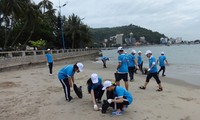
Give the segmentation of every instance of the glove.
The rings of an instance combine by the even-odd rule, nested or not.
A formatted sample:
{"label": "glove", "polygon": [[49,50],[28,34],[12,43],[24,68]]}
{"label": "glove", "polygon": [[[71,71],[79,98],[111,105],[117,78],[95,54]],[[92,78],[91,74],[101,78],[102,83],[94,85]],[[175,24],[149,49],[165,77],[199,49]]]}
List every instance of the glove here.
{"label": "glove", "polygon": [[150,68],[149,67],[147,71],[150,71],[152,69]]}
{"label": "glove", "polygon": [[94,108],[94,110],[98,110],[98,107],[95,103]]}
{"label": "glove", "polygon": [[70,92],[73,92],[73,88],[71,86],[70,88]]}
{"label": "glove", "polygon": [[112,99],[109,99],[107,100],[110,105],[112,103]]}

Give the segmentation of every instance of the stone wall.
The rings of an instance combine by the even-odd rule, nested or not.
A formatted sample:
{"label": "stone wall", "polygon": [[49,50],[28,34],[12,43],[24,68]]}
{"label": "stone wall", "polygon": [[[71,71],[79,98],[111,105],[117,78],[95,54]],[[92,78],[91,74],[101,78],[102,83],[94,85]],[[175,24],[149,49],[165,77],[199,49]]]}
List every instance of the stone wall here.
{"label": "stone wall", "polygon": [[[35,65],[42,64],[46,63],[46,59],[45,55],[47,51],[42,50],[38,50],[36,51],[18,51],[4,52],[0,52],[0,71],[6,70],[7,69],[23,67],[27,66],[31,66]],[[86,59],[93,59],[100,54],[98,49],[67,49],[65,50],[52,50],[53,60],[56,62],[60,63],[65,64],[73,62],[77,62],[82,61]]]}

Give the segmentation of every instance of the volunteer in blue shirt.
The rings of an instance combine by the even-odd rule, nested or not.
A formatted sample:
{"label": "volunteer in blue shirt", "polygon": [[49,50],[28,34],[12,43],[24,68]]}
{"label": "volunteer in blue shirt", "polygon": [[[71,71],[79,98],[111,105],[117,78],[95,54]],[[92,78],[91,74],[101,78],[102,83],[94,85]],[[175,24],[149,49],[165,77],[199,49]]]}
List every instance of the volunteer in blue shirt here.
{"label": "volunteer in blue shirt", "polygon": [[[103,87],[102,82],[102,78],[95,73],[93,73],[92,75],[91,73],[91,78],[89,79],[87,83],[88,87],[88,92],[91,94],[92,102],[93,100],[94,110],[98,110],[98,108],[97,103],[101,103],[101,99],[104,93],[104,90],[102,90]],[[90,84],[89,82],[90,80]]]}
{"label": "volunteer in blue shirt", "polygon": [[103,86],[102,90],[113,91],[114,93],[115,98],[113,99],[109,99],[107,100],[109,104],[115,103],[117,108],[116,107],[117,111],[112,112],[112,115],[122,115],[122,112],[125,111],[132,102],[133,100],[133,98],[130,92],[129,92],[124,88],[120,86],[113,85],[111,82],[111,81],[108,80],[103,83],[104,88]]}
{"label": "volunteer in blue shirt", "polygon": [[164,56],[164,52],[161,52],[161,56],[159,56],[159,60],[158,58],[157,63],[159,62],[160,70],[159,68],[158,75],[163,69],[162,75],[163,77],[167,75],[163,74],[165,73],[165,61],[168,66],[168,62],[165,55]]}
{"label": "volunteer in blue shirt", "polygon": [[66,100],[70,102],[73,99],[70,94],[70,91],[73,91],[74,75],[76,71],[78,73],[83,71],[83,64],[81,63],[77,63],[73,65],[68,65],[63,67],[58,73],[58,78],[60,81],[63,87]]}
{"label": "volunteer in blue shirt", "polygon": [[124,49],[122,47],[118,47],[118,55],[119,53],[118,60],[117,73],[115,74],[116,82],[117,85],[120,85],[120,80],[123,79],[125,84],[125,87],[128,91],[128,59],[126,55],[124,53]]}
{"label": "volunteer in blue shirt", "polygon": [[146,89],[146,87],[152,77],[154,77],[154,78],[156,81],[159,87],[157,90],[158,91],[162,91],[163,89],[161,85],[161,82],[158,76],[157,71],[156,60],[153,56],[151,51],[149,50],[147,50],[145,54],[146,54],[146,55],[149,59],[149,68],[148,69],[149,73],[146,78],[146,82],[145,82],[144,86],[141,86],[138,88],[142,89]]}
{"label": "volunteer in blue shirt", "polygon": [[106,61],[109,61],[109,58],[105,56],[104,56],[102,57],[101,58],[101,59],[103,63],[103,68],[107,68],[106,63]]}
{"label": "volunteer in blue shirt", "polygon": [[[141,51],[138,51],[138,54],[137,61],[139,69],[142,73],[143,74],[144,74],[143,67],[142,53]],[[136,69],[136,71],[137,71],[137,70]]]}
{"label": "volunteer in blue shirt", "polygon": [[49,67],[49,75],[52,75],[53,61],[53,57],[51,53],[51,50],[49,49],[47,49],[47,54],[44,56],[46,56],[46,60],[47,64]]}
{"label": "volunteer in blue shirt", "polygon": [[137,64],[135,59],[135,55],[136,51],[134,50],[132,50],[131,54],[128,55],[128,71],[131,83],[133,80],[134,82],[134,73],[137,67]]}

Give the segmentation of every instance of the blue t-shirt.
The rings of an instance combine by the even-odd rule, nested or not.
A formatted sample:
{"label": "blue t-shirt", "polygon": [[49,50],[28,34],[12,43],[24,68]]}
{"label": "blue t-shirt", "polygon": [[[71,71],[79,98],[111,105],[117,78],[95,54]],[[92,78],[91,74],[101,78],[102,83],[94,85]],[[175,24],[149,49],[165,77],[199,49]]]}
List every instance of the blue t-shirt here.
{"label": "blue t-shirt", "polygon": [[164,55],[161,55],[159,58],[159,65],[161,66],[165,66],[165,62],[166,58]]}
{"label": "blue t-shirt", "polygon": [[128,99],[129,104],[131,104],[133,100],[133,98],[130,92],[128,92],[125,88],[118,86],[116,86],[114,93],[115,96],[118,97],[126,97],[127,101]]}
{"label": "blue t-shirt", "polygon": [[109,58],[105,56],[101,57],[101,60],[105,60],[103,61],[109,60]]}
{"label": "blue t-shirt", "polygon": [[61,81],[62,80],[66,78],[71,77],[73,76],[75,72],[73,70],[73,65],[66,65],[68,66],[64,66],[58,73],[58,77]]}
{"label": "blue t-shirt", "polygon": [[152,56],[149,58],[149,69],[152,65],[153,64],[155,65],[151,68],[150,73],[156,73],[157,71],[156,59]]}
{"label": "blue t-shirt", "polygon": [[91,89],[91,90],[95,90],[98,86],[102,85],[102,78],[100,77],[98,77],[98,83],[92,84]]}
{"label": "blue t-shirt", "polygon": [[137,59],[138,65],[140,65],[142,64],[142,56],[140,55],[138,55],[138,61]]}
{"label": "blue t-shirt", "polygon": [[52,54],[48,53],[46,55],[47,61],[48,63],[52,63],[53,61]]}
{"label": "blue t-shirt", "polygon": [[134,60],[135,62],[135,56],[133,54],[129,54],[128,57],[128,63],[129,61],[128,67],[134,67],[135,65]]}
{"label": "blue t-shirt", "polygon": [[121,65],[118,69],[118,73],[128,73],[128,60],[126,55],[124,54],[122,54],[118,56],[118,62],[121,62]]}

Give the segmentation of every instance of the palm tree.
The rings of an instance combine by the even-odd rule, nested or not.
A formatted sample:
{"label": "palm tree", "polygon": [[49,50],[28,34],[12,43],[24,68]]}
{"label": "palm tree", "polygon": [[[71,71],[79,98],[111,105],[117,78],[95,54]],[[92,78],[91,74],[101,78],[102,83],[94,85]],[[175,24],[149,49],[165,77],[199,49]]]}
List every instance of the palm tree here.
{"label": "palm tree", "polygon": [[73,14],[71,15],[70,15],[66,24],[68,24],[65,27],[66,35],[69,36],[69,40],[71,40],[71,48],[76,48],[80,47],[80,44],[87,43],[90,41],[90,36],[88,27],[82,23],[80,18],[77,15]]}
{"label": "palm tree", "polygon": [[6,49],[7,48],[7,44],[10,37],[11,31],[11,30],[13,27],[15,23],[20,17],[19,17],[22,12],[22,3],[24,3],[20,0],[1,0],[0,2],[1,6],[1,10],[3,14],[2,21],[5,22],[5,32],[6,30],[5,34],[6,38],[5,36],[4,46],[3,49]]}
{"label": "palm tree", "polygon": [[46,11],[44,10],[48,9],[52,9],[53,7],[53,3],[51,1],[47,0],[45,0],[41,1],[38,5],[42,8],[43,8],[43,15]]}

